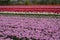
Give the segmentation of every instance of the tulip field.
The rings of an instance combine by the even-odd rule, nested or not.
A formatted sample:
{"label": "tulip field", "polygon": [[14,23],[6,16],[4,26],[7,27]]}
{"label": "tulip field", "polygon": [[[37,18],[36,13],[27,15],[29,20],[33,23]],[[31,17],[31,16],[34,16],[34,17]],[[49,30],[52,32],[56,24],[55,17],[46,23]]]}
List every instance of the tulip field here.
{"label": "tulip field", "polygon": [[60,40],[60,5],[58,4],[60,4],[59,0],[0,0],[0,40]]}
{"label": "tulip field", "polygon": [[25,15],[20,16],[22,15],[6,15],[2,14],[2,16],[0,13],[0,40],[60,40],[60,16],[54,15],[56,16],[52,15],[54,16],[49,15],[51,16],[47,15],[49,16],[36,15],[38,16],[37,18],[35,14],[34,16],[28,15],[23,16]]}

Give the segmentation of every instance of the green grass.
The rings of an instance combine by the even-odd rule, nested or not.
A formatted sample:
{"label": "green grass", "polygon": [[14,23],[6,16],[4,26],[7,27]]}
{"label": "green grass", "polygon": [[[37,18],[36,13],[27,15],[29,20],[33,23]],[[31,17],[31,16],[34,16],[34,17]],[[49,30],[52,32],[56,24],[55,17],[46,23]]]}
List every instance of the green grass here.
{"label": "green grass", "polygon": [[58,14],[19,14],[7,13],[0,13],[0,15],[11,16],[17,16],[28,17],[38,17],[36,18],[43,17],[60,17],[60,15]]}

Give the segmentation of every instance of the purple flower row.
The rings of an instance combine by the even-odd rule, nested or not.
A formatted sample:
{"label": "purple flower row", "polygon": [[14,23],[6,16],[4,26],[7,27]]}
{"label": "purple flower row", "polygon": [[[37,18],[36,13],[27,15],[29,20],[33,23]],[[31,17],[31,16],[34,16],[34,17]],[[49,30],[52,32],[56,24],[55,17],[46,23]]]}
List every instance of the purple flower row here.
{"label": "purple flower row", "polygon": [[34,18],[29,17],[25,17],[15,16],[5,16],[1,15],[0,18],[0,40],[14,40],[10,38],[5,38],[8,36],[15,36],[19,38],[24,37],[26,37],[30,39],[31,37],[36,39],[43,40],[43,39],[48,40],[60,40],[60,19],[58,18],[54,18],[48,17],[50,18],[46,17],[35,18],[33,17]]}

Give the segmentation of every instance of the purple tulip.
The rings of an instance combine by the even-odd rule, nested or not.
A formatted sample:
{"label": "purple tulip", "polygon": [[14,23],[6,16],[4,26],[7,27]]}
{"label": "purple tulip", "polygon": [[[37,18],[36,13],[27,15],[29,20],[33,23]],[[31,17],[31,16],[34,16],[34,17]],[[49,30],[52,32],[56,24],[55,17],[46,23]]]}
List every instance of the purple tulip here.
{"label": "purple tulip", "polygon": [[[19,39],[21,38],[22,39],[22,37],[26,37],[33,40],[34,38],[37,40],[39,39],[39,40],[60,40],[60,19],[59,18],[53,18],[53,17],[50,17],[48,18],[48,17],[40,17],[40,18],[35,18],[36,17],[32,18],[32,17],[20,17],[20,16],[4,16],[2,15],[0,16],[0,40],[13,40],[14,38],[17,38],[17,40],[18,40],[18,37]],[[16,36],[16,37],[13,37],[13,36]],[[9,36],[9,37],[8,36]],[[12,38],[11,37],[12,37]],[[33,38],[33,39],[32,38]]]}

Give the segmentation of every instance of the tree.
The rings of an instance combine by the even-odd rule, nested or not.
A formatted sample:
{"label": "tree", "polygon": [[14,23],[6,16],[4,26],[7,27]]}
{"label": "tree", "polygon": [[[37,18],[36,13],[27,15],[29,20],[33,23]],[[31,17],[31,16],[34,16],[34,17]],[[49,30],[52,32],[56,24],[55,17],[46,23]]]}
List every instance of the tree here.
{"label": "tree", "polygon": [[8,5],[8,1],[10,0],[0,0],[0,5]]}

